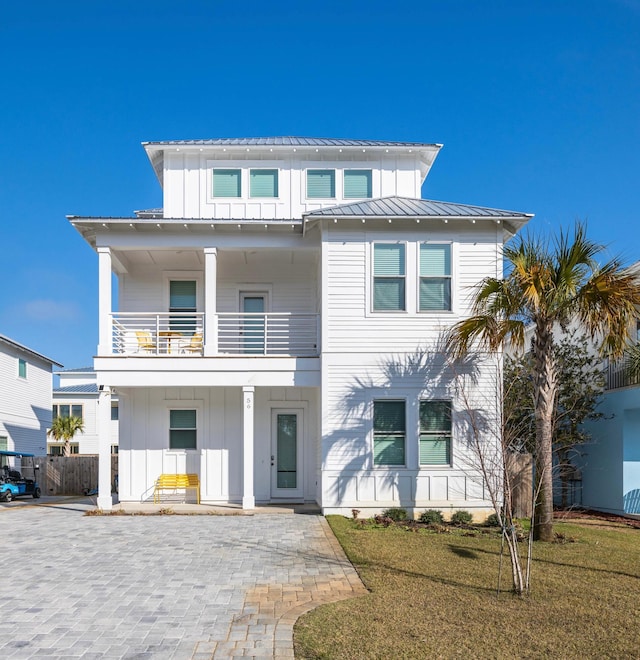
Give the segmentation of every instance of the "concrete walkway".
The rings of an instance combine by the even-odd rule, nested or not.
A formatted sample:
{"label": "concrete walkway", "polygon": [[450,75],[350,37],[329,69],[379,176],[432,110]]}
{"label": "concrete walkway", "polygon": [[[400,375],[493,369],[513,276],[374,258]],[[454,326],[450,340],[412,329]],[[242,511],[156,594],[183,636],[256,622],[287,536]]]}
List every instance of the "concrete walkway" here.
{"label": "concrete walkway", "polygon": [[0,658],[4,658],[201,659],[234,657],[275,658],[293,657],[292,630],[297,617],[320,604],[360,595],[367,592],[321,516],[267,513],[250,516],[182,515],[84,516],[91,507],[87,500],[43,501],[0,504],[0,547],[4,569],[0,585]]}

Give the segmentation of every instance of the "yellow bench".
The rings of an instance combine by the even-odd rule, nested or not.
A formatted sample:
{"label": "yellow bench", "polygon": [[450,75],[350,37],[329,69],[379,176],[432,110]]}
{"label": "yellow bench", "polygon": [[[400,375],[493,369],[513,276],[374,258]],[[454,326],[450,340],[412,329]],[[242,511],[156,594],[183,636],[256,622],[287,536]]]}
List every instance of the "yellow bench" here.
{"label": "yellow bench", "polygon": [[197,499],[197,503],[200,504],[200,486],[198,474],[161,474],[158,478],[155,484],[154,495],[154,504],[160,503],[160,492],[166,490],[192,489],[196,490]]}

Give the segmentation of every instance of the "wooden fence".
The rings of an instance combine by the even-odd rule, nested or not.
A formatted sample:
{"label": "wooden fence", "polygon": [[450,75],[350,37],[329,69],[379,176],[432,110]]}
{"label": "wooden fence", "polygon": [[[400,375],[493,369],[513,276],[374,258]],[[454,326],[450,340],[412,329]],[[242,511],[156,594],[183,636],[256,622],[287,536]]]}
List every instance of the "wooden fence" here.
{"label": "wooden fence", "polygon": [[[24,462],[29,466],[32,459],[39,467],[37,477],[43,496],[62,495],[82,495],[88,489],[95,489],[98,485],[98,455],[73,455],[68,457],[58,456],[49,456],[37,457]],[[118,455],[111,455],[111,484],[114,489],[118,472]],[[31,477],[30,470],[26,470],[27,476]]]}

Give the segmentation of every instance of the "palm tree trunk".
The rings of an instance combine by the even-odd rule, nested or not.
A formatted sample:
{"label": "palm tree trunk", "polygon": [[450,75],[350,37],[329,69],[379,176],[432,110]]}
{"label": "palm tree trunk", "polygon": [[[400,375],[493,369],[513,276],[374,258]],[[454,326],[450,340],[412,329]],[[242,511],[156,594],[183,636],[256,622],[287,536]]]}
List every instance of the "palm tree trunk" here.
{"label": "palm tree trunk", "polygon": [[534,401],[536,436],[535,477],[536,507],[534,529],[534,540],[553,541],[553,508],[552,449],[554,405],[557,393],[557,383],[552,351],[553,345],[552,325],[548,323],[537,323],[533,350],[535,363],[534,376]]}

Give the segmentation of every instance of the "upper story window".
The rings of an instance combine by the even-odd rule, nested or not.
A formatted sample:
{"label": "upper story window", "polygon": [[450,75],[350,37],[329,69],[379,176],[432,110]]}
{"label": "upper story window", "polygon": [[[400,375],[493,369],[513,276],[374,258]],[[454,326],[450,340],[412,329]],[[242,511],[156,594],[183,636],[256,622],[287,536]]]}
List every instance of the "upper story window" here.
{"label": "upper story window", "polygon": [[451,465],[451,403],[447,401],[420,401],[419,409],[420,427],[419,453],[420,465]]}
{"label": "upper story window", "polygon": [[388,244],[384,243],[374,243],[373,290],[373,311],[402,311],[406,310],[405,301],[405,277],[406,273],[405,258],[405,245],[401,243]]}
{"label": "upper story window", "polygon": [[314,170],[307,170],[307,198],[335,198],[335,170],[331,169],[318,169]]}
{"label": "upper story window", "polygon": [[241,197],[241,169],[213,169],[212,192],[213,197],[237,198]]}
{"label": "upper story window", "polygon": [[420,258],[419,311],[451,311],[451,244],[420,243]]}
{"label": "upper story window", "polygon": [[111,408],[111,420],[116,422],[119,418],[119,408],[118,403],[113,403],[112,401]]}
{"label": "upper story window", "polygon": [[27,364],[26,360],[22,359],[18,359],[18,377],[21,378],[26,379],[27,377]]}
{"label": "upper story window", "polygon": [[52,416],[54,420],[58,417],[76,417],[82,420],[83,418],[83,404],[54,404],[52,408]]}
{"label": "upper story window", "polygon": [[278,170],[274,169],[252,169],[250,172],[250,197],[255,198],[278,198]]}
{"label": "upper story window", "polygon": [[373,401],[373,408],[373,452],[374,466],[393,465],[405,465],[406,414],[405,410],[406,404],[404,400],[397,401]]}
{"label": "upper story window", "polygon": [[344,198],[372,198],[372,170],[344,170],[343,177],[343,194]]}

